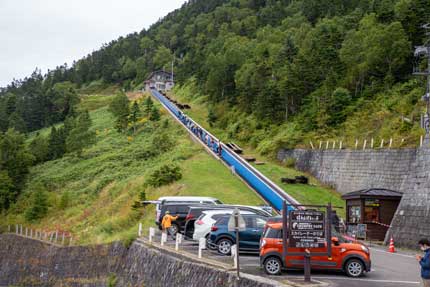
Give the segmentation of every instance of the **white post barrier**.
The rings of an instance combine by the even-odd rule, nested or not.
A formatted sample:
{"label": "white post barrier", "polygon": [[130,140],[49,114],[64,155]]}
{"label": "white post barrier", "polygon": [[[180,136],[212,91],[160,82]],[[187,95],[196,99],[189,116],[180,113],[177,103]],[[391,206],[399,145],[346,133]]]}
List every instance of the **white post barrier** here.
{"label": "white post barrier", "polygon": [[319,144],[319,149],[323,148],[322,147],[322,141],[320,141]]}
{"label": "white post barrier", "polygon": [[342,149],[342,146],[343,142],[341,141],[340,140],[339,149]]}
{"label": "white post barrier", "polygon": [[393,140],[394,139],[390,138],[389,147],[390,149],[392,146],[392,144]]}
{"label": "white post barrier", "polygon": [[33,231],[34,230],[30,229],[30,238],[33,238]]}
{"label": "white post barrier", "polygon": [[28,229],[26,226],[25,231],[25,237],[28,237]]}
{"label": "white post barrier", "polygon": [[16,229],[16,234],[19,234],[19,227],[16,223],[15,227]]}
{"label": "white post barrier", "polygon": [[161,242],[160,245],[163,246],[164,246],[164,243],[167,242],[167,234],[166,232],[162,232],[161,238]]}
{"label": "white post barrier", "polygon": [[182,241],[182,234],[178,233],[176,235],[175,250],[178,251],[179,249],[179,245]]}
{"label": "white post barrier", "polygon": [[326,149],[330,148],[329,147],[329,141],[327,139],[326,145]]}
{"label": "white post barrier", "polygon": [[310,141],[310,145],[313,150],[314,148],[312,141]]}
{"label": "white post barrier", "polygon": [[206,238],[200,238],[199,241],[198,256],[198,258],[202,258],[202,250],[205,249],[206,245]]}
{"label": "white post barrier", "polygon": [[155,235],[155,228],[151,227],[149,229],[149,243],[152,243],[152,240]]}
{"label": "white post barrier", "polygon": [[374,147],[374,140],[375,139],[371,138],[371,149],[375,148]]}
{"label": "white post barrier", "polygon": [[236,257],[237,250],[237,246],[236,244],[232,246],[231,249],[231,255],[233,258],[233,268],[237,268],[237,255]]}
{"label": "white post barrier", "polygon": [[421,134],[420,139],[420,149],[422,147],[423,143],[423,137]]}
{"label": "white post barrier", "polygon": [[358,147],[358,139],[356,139],[355,144],[355,149],[359,148]]}
{"label": "white post barrier", "polygon": [[365,138],[363,146],[363,150],[367,149],[366,148],[367,141]]}
{"label": "white post barrier", "polygon": [[402,146],[405,140],[406,139],[402,138],[400,146],[401,145]]}
{"label": "white post barrier", "polygon": [[380,148],[383,148],[384,144],[384,139],[381,140]]}
{"label": "white post barrier", "polygon": [[142,223],[139,223],[138,228],[138,237],[141,237],[142,235]]}

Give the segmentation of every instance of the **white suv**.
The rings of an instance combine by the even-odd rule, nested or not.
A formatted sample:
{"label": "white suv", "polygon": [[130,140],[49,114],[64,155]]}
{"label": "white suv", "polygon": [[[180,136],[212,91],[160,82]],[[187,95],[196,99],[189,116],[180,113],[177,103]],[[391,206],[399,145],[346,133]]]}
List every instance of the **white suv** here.
{"label": "white suv", "polygon": [[[217,219],[227,214],[232,214],[234,210],[225,209],[221,209],[223,210],[207,210],[202,212],[202,213],[194,223],[194,227],[193,240],[197,240],[197,241],[201,238],[207,238],[211,230],[212,225],[216,222]],[[252,212],[244,211],[240,211],[241,214],[253,214]]]}

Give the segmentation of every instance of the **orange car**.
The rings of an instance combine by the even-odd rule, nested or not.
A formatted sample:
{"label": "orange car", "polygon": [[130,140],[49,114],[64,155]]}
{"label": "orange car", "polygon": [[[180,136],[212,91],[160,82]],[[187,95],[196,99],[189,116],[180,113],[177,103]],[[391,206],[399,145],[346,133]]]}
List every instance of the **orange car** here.
{"label": "orange car", "polygon": [[[365,272],[369,272],[371,268],[371,263],[369,250],[365,245],[358,243],[340,242],[337,237],[332,237],[332,257],[322,256],[311,256],[311,269],[319,269],[343,271],[350,277],[361,277]],[[304,269],[304,257],[288,255],[285,260],[281,260],[283,251],[282,236],[282,223],[269,223],[260,241],[260,264],[268,275],[277,275],[281,273],[282,269]],[[287,252],[304,252],[306,248],[293,248],[289,247]],[[326,247],[321,248],[315,248],[311,249],[311,253],[316,252],[322,253],[327,251]]]}

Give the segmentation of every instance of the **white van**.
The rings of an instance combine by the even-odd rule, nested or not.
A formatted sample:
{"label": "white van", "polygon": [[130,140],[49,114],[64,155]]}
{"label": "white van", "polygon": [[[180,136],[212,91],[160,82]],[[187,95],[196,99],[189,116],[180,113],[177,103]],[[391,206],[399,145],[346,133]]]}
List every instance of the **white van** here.
{"label": "white van", "polygon": [[164,196],[166,197],[161,197],[157,200],[153,201],[145,201],[142,203],[151,204],[149,203],[156,204],[156,223],[158,223],[158,220],[160,215],[161,209],[161,205],[167,203],[180,203],[211,204],[217,205],[220,204],[224,204],[219,200],[217,199],[212,197],[190,196]]}

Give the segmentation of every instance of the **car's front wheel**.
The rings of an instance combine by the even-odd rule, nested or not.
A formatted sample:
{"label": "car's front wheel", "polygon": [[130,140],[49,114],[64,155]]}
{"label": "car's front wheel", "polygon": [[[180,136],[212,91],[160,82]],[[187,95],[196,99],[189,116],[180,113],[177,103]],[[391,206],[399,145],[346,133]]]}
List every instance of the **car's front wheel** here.
{"label": "car's front wheel", "polygon": [[218,251],[220,254],[225,255],[229,255],[231,252],[231,248],[233,244],[231,240],[229,239],[223,239],[219,240],[217,245]]}
{"label": "car's front wheel", "polygon": [[281,274],[282,266],[281,260],[277,257],[273,256],[268,258],[264,261],[264,268],[265,272],[269,275],[277,275]]}
{"label": "car's front wheel", "polygon": [[361,260],[357,259],[349,259],[345,265],[345,270],[346,274],[350,277],[359,277],[363,275],[364,273],[364,265]]}

